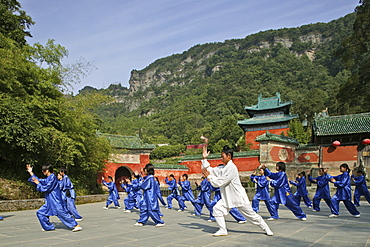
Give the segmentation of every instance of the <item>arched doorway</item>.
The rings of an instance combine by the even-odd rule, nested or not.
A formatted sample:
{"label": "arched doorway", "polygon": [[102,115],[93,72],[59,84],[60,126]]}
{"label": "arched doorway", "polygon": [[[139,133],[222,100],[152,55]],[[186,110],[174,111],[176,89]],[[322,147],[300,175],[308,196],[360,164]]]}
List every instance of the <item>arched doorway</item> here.
{"label": "arched doorway", "polygon": [[121,186],[121,182],[123,179],[123,182],[126,178],[130,178],[132,173],[133,173],[131,169],[130,168],[125,166],[122,166],[118,168],[115,173],[115,181],[118,191],[122,192],[124,191]]}

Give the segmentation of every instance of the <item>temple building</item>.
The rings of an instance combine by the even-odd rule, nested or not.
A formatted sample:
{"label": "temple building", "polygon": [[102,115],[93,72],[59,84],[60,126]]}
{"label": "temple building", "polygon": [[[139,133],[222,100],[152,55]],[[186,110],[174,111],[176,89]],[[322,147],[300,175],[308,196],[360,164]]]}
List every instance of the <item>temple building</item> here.
{"label": "temple building", "polygon": [[315,117],[313,124],[313,141],[319,148],[319,162],[321,167],[338,168],[340,164],[347,163],[352,168],[363,166],[363,168],[370,168],[370,113],[363,113],[359,114],[355,114],[338,116],[329,116],[326,114],[320,114]]}
{"label": "temple building", "polygon": [[256,105],[248,106],[244,108],[247,112],[250,118],[238,121],[238,125],[242,128],[245,133],[246,144],[252,144],[251,149],[259,149],[259,143],[255,141],[257,137],[263,134],[268,130],[272,134],[281,135],[283,132],[286,136],[289,129],[289,122],[293,119],[298,118],[297,114],[294,115],[290,114],[290,108],[293,102],[291,101],[282,102],[280,98],[280,93],[276,91],[276,96],[268,98],[262,98],[262,95],[259,95],[258,99],[258,103]]}
{"label": "temple building", "polygon": [[144,143],[138,136],[127,136],[108,134],[104,134],[100,133],[99,135],[107,139],[111,143],[112,150],[103,173],[99,174],[98,179],[98,183],[101,183],[101,177],[105,177],[111,176],[114,180],[116,184],[119,191],[123,191],[120,185],[121,181],[131,177],[131,173],[140,174],[142,168],[144,168],[147,163],[150,163],[150,154],[154,149],[157,145]]}
{"label": "temple building", "polygon": [[[266,98],[258,97],[258,103],[244,108],[251,118],[236,122],[245,132],[246,144],[252,144],[252,151],[234,152],[234,162],[238,168],[242,182],[247,182],[252,171],[261,164],[265,164],[273,170],[276,163],[281,161],[287,163],[287,173],[290,178],[294,178],[300,171],[311,171],[316,170],[315,177],[319,167],[325,167],[330,168],[329,173],[333,175],[339,174],[339,164],[346,163],[353,169],[370,169],[370,113],[357,114],[338,116],[329,116],[327,110],[315,116],[312,126],[312,144],[301,144],[297,139],[287,136],[290,121],[299,117],[290,113],[291,101],[284,102],[280,101],[280,94],[276,93],[276,97]],[[134,173],[139,174],[144,166],[150,162],[150,154],[156,145],[144,143],[138,136],[126,136],[101,134],[110,142],[113,149],[102,176],[112,176],[116,180],[117,188],[121,189],[119,182]],[[185,173],[189,175],[189,180],[198,182],[202,175],[201,163],[202,155],[188,155],[183,157],[175,164],[153,164],[155,168],[155,176],[159,178],[160,183],[164,186],[164,178],[170,174],[174,175],[176,179]],[[207,157],[212,167],[221,164],[220,154],[214,153]],[[187,148],[202,148],[204,144],[198,144]],[[100,176],[97,182],[102,182]]]}

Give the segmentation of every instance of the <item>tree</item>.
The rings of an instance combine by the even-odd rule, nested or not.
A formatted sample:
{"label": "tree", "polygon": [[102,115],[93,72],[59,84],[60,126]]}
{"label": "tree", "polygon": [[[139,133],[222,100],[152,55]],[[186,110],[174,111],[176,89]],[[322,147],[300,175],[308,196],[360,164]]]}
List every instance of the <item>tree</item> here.
{"label": "tree", "polygon": [[[69,97],[62,94],[60,87],[65,85],[62,71],[68,71],[68,68],[62,67],[61,61],[68,53],[66,49],[50,40],[45,46],[38,44],[32,48],[26,44],[22,45],[0,32],[0,161],[2,165],[0,176],[5,178],[25,180],[27,175],[24,171],[25,164],[31,164],[35,166],[35,172],[41,171],[41,165],[50,164],[58,168],[67,166],[78,191],[85,193],[99,192],[99,188],[96,183],[96,175],[102,170],[110,150],[109,142],[96,134],[102,121],[90,110],[97,106],[109,102],[108,97],[97,94],[87,97],[82,95],[77,97]],[[12,4],[17,1],[7,1]]]}
{"label": "tree", "polygon": [[[370,32],[369,34],[370,26],[370,0],[360,0],[361,5],[355,8],[356,18],[353,27],[353,33],[344,40],[341,47],[337,51],[337,55],[340,57],[352,74],[346,83],[342,85],[338,94],[338,99],[342,109],[342,113],[354,113],[370,111],[370,93],[368,89],[370,85]],[[349,111],[344,112],[344,108]]]}
{"label": "tree", "polygon": [[27,31],[34,23],[31,18],[31,17],[27,15],[25,11],[21,10],[21,5],[18,1],[14,0],[0,0],[0,33],[9,38],[13,40],[20,45],[26,45],[26,37],[32,37],[29,31]]}
{"label": "tree", "polygon": [[294,119],[290,121],[289,126],[288,136],[296,139],[302,144],[306,144],[310,142],[311,138],[311,134],[310,130],[305,130],[302,124],[299,119]]}

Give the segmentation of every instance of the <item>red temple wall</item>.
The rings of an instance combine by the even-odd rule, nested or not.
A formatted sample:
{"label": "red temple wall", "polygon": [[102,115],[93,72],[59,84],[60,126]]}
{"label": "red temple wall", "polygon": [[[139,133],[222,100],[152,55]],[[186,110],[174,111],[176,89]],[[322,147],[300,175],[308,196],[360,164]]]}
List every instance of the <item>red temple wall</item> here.
{"label": "red temple wall", "polygon": [[[252,143],[251,149],[259,149],[260,144],[254,140],[259,136],[266,133],[266,130],[256,130],[258,131],[253,131],[245,132],[246,145],[247,144]],[[281,135],[281,134],[283,131],[286,135],[289,129],[290,128],[281,128],[277,129],[269,129],[268,131],[273,134]]]}
{"label": "red temple wall", "polygon": [[323,147],[322,150],[322,163],[323,167],[333,168],[331,170],[331,174],[335,175],[340,173],[339,172],[339,166],[344,163],[347,163],[351,169],[357,161],[358,150],[357,149],[358,146],[344,146],[332,147],[334,146],[327,147]]}
{"label": "red temple wall", "polygon": [[[293,162],[295,157],[295,153],[293,149],[291,148],[275,146],[271,149],[270,154],[270,155],[273,161],[278,162],[282,161],[283,162],[291,163]],[[283,154],[285,155],[282,155],[282,151],[284,151]]]}

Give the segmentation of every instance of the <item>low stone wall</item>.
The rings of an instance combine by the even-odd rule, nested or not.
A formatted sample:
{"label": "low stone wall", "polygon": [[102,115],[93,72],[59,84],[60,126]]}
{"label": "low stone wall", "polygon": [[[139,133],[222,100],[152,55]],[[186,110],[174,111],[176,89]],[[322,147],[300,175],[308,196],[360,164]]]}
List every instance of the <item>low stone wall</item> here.
{"label": "low stone wall", "polygon": [[[36,209],[40,208],[44,203],[44,198],[38,199],[16,200],[8,200],[0,201],[0,212],[15,211],[25,210]],[[76,200],[76,204],[82,204],[89,203],[106,201],[108,197],[108,194],[99,194],[97,195],[96,195],[77,196]]]}

